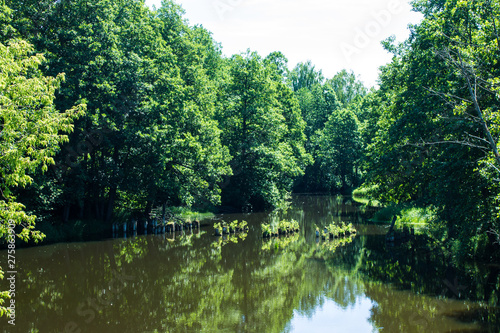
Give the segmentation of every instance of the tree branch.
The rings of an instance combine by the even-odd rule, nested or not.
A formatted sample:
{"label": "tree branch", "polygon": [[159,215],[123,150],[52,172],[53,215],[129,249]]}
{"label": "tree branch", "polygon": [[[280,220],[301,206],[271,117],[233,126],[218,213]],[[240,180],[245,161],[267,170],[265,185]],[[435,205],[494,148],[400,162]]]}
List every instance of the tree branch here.
{"label": "tree branch", "polygon": [[[496,166],[489,162],[487,162],[488,165],[494,169],[500,174],[500,169],[496,167]],[[500,182],[500,179],[495,179],[495,181]]]}
{"label": "tree branch", "polygon": [[479,149],[483,151],[488,151],[490,147],[486,147],[474,144],[467,141],[451,140],[447,140],[430,142],[426,142],[422,140],[422,142],[418,143],[407,143],[401,146],[407,146],[420,147],[436,145],[445,144],[456,144],[473,148]]}
{"label": "tree branch", "polygon": [[493,235],[496,236],[497,240],[494,244],[496,244],[500,245],[500,234],[499,232],[494,230],[495,229],[490,229],[488,232],[488,233]]}
{"label": "tree branch", "polygon": [[[471,83],[471,79],[469,75],[466,70],[466,66],[465,66],[460,52],[458,52],[458,56],[460,61],[460,65],[459,69],[462,73],[467,82],[469,93],[471,96],[473,101],[474,107],[478,115],[478,117],[489,142],[490,148],[493,153],[498,164],[500,164],[500,155],[498,151],[497,144],[492,135],[485,121],[484,122],[484,117],[477,98],[477,90],[476,79],[474,79],[474,85]],[[474,74],[474,78],[477,76]]]}
{"label": "tree branch", "polygon": [[489,141],[483,138],[473,135],[469,133],[466,133],[468,136],[472,138],[477,140],[482,141],[487,144],[489,145]]}
{"label": "tree branch", "polygon": [[435,90],[431,88],[423,87],[424,89],[428,91],[433,95],[444,98],[442,97],[447,97],[451,99],[457,99],[463,102],[466,102],[472,104],[472,101],[460,97],[452,94],[435,91]]}

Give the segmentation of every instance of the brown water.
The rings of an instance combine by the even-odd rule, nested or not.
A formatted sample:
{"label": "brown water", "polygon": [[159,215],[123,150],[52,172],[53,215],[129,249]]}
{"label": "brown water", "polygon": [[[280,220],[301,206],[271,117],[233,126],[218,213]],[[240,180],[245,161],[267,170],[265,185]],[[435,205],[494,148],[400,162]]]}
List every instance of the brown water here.
{"label": "brown water", "polygon": [[[19,250],[16,254],[16,326],[8,325],[5,318],[0,319],[0,332],[120,332],[443,332],[499,332],[500,270],[498,266],[454,265],[440,249],[430,250],[418,239],[399,245],[385,244],[385,227],[364,224],[360,208],[346,197],[296,196],[288,212],[240,214],[217,216],[227,221],[246,219],[250,226],[249,234],[220,238],[213,236],[212,227],[204,227],[194,232],[140,236],[85,243],[59,244]],[[339,241],[316,240],[313,223],[322,225],[339,220],[356,223],[358,236]],[[298,234],[273,240],[262,240],[259,223],[291,217],[299,221],[302,229]],[[5,267],[7,254],[4,250],[0,255],[0,264]],[[8,289],[4,279],[1,290]]]}

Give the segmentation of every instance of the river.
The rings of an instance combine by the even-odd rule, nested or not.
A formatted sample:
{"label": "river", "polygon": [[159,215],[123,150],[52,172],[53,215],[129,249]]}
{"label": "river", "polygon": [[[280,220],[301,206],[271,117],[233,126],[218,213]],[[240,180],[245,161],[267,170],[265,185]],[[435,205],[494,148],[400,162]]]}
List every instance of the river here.
{"label": "river", "polygon": [[[73,332],[133,333],[144,332],[424,332],[500,332],[500,266],[474,263],[456,264],[442,249],[430,247],[418,237],[404,243],[391,244],[385,241],[386,226],[367,224],[363,218],[366,209],[347,197],[296,195],[287,211],[268,213],[228,214],[215,216],[217,221],[247,220],[250,228],[248,233],[219,237],[213,235],[212,221],[202,221],[206,225],[192,231],[131,236],[93,242],[46,245],[16,251],[17,271],[15,289],[16,320],[14,326],[1,319],[1,331],[30,333]],[[262,238],[260,224],[283,218],[298,220],[301,228],[297,234],[269,240]],[[356,236],[332,240],[316,239],[314,224],[323,225],[338,221],[352,222],[358,230]],[[8,252],[1,251],[0,264],[5,267]],[[9,289],[7,281],[2,280],[2,290]]]}

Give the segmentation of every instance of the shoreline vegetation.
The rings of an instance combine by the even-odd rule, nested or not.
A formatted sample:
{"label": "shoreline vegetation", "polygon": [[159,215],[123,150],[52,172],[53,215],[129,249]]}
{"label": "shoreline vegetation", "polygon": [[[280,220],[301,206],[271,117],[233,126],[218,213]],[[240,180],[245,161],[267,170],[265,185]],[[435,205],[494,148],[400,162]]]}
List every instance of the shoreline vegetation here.
{"label": "shoreline vegetation", "polygon": [[412,235],[426,236],[428,248],[440,248],[459,261],[465,261],[476,260],[494,263],[500,259],[500,251],[488,242],[487,236],[483,235],[471,235],[467,247],[463,247],[463,242],[459,239],[454,239],[449,235],[449,231],[446,227],[446,221],[442,220],[438,213],[438,209],[432,205],[426,206],[422,206],[418,202],[392,203],[384,205],[375,199],[378,187],[373,186],[369,187],[361,187],[354,190],[352,196],[354,201],[365,206],[378,208],[373,215],[367,218],[367,222],[377,224],[385,224],[389,228],[388,235],[393,231],[397,233],[408,233],[408,229],[412,231]]}
{"label": "shoreline vegetation", "polygon": [[[120,235],[123,236],[124,226],[126,230],[125,234],[131,234],[139,231],[143,233],[149,229],[165,227],[166,232],[169,230],[169,226],[174,224],[179,225],[182,230],[184,225],[195,225],[200,226],[200,221],[213,218],[215,214],[211,212],[201,212],[192,210],[187,207],[170,207],[166,209],[165,219],[161,213],[161,208],[155,209],[148,219],[132,212],[124,213],[118,215],[109,223],[104,223],[98,220],[71,220],[66,223],[54,223],[49,220],[37,224],[37,229],[45,235],[44,239],[41,244],[46,245],[61,242],[77,242],[95,240],[100,240]],[[19,243],[20,247],[37,245],[30,243]]]}

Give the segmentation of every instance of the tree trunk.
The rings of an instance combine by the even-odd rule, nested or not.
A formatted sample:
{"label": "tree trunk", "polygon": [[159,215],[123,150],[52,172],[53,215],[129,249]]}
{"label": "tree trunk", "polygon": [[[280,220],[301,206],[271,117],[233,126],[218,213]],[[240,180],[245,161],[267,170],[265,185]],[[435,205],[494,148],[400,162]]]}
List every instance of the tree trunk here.
{"label": "tree trunk", "polygon": [[166,222],[166,220],[165,222],[166,212],[166,203],[164,202],[162,206],[162,220],[164,226]]}
{"label": "tree trunk", "polygon": [[153,204],[152,200],[148,200],[146,205],[145,210],[144,212],[147,219],[149,219],[149,216],[151,212]]}
{"label": "tree trunk", "polygon": [[397,216],[395,215],[392,220],[389,230],[387,234],[389,234],[393,232],[394,230],[395,223],[397,219]]}
{"label": "tree trunk", "polygon": [[[108,222],[112,219],[113,215],[114,204],[116,199],[117,189],[118,189],[119,179],[114,179],[112,178],[111,182],[112,184],[108,194],[108,198],[106,212],[106,221]],[[113,161],[115,165],[115,166],[112,171],[113,172],[117,175],[119,174],[119,149],[116,145],[113,148]]]}
{"label": "tree trunk", "polygon": [[71,205],[68,203],[67,202],[64,206],[63,211],[63,222],[66,223],[69,221],[70,209]]}
{"label": "tree trunk", "polygon": [[458,65],[461,72],[467,82],[468,89],[475,109],[481,125],[488,142],[491,150],[497,163],[500,165],[500,155],[497,148],[497,143],[493,137],[485,120],[477,98],[477,78],[474,73],[472,73],[474,81],[473,83],[469,74],[466,66],[459,51],[458,53],[459,61]]}
{"label": "tree trunk", "polygon": [[117,190],[117,186],[115,184],[110,190],[108,200],[106,216],[106,222],[112,221],[114,205],[116,197]]}
{"label": "tree trunk", "polygon": [[79,205],[79,219],[83,219],[84,217],[85,201],[86,200],[82,199]]}

